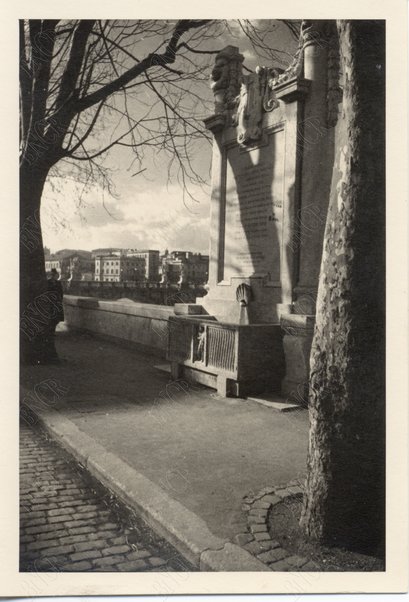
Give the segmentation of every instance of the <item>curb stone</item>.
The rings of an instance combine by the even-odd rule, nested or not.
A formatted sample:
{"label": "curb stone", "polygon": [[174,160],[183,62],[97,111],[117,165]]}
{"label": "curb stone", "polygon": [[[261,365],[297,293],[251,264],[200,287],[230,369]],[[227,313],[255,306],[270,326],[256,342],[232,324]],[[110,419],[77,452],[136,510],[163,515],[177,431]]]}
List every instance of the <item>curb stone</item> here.
{"label": "curb stone", "polygon": [[272,508],[277,504],[288,500],[302,497],[303,490],[298,481],[292,481],[285,486],[265,487],[257,494],[252,493],[243,498],[242,510],[247,514],[247,520],[248,528],[246,532],[240,533],[235,537],[236,542],[262,562],[266,564],[270,570],[278,572],[283,571],[319,571],[320,569],[315,563],[307,558],[294,554],[281,547],[279,543],[270,536],[268,528],[268,517]]}
{"label": "curb stone", "polygon": [[[167,494],[163,489],[116,456],[79,429],[72,421],[53,408],[42,409],[32,408],[32,412],[49,435],[55,440],[105,486],[116,494],[120,500],[141,516],[150,527],[172,545],[196,567],[203,571],[269,571],[268,567],[243,547],[213,535],[203,520]],[[28,390],[21,386],[22,397],[28,394]]]}

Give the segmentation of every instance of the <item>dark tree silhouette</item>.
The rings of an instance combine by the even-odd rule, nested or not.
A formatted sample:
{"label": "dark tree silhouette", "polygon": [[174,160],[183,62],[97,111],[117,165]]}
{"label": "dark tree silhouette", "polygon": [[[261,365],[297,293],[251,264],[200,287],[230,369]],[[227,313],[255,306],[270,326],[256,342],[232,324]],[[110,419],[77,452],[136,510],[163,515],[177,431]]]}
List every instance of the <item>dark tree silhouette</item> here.
{"label": "dark tree silhouette", "polygon": [[385,377],[385,57],[385,35],[384,22],[370,21],[338,21],[337,27],[343,76],[343,92],[342,111],[324,243],[317,306],[316,325],[311,353],[310,424],[308,472],[301,524],[307,535],[318,540],[368,551],[381,550],[383,546],[384,523]]}

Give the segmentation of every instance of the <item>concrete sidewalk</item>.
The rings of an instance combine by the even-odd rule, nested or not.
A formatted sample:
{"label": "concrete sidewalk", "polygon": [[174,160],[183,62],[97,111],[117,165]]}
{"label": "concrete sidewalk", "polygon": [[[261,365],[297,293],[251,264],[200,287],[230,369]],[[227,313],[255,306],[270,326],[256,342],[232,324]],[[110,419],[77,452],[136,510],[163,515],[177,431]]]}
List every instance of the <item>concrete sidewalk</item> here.
{"label": "concrete sidewalk", "polygon": [[[282,485],[304,476],[308,430],[307,411],[280,413],[251,401],[218,397],[212,390],[180,381],[171,381],[170,376],[154,367],[162,362],[156,358],[84,334],[61,331],[57,333],[57,349],[63,361],[61,365],[26,367],[22,370],[23,401],[33,409],[49,431],[102,481],[142,514],[146,520],[200,568],[219,570],[263,570],[260,562],[245,551],[225,543],[234,541],[234,536],[246,530],[246,519],[242,508],[243,498],[270,486]],[[223,550],[229,558],[227,569],[223,559],[204,561],[205,550]],[[57,394],[46,393],[50,381]]]}

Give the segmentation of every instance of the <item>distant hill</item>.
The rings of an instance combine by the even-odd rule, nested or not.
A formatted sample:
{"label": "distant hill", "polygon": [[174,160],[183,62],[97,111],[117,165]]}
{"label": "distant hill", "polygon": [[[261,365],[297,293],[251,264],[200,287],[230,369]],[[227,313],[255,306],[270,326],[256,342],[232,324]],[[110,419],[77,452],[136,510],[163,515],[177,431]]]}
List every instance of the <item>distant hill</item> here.
{"label": "distant hill", "polygon": [[68,257],[72,255],[79,255],[79,256],[84,258],[85,259],[91,259],[93,254],[89,251],[74,249],[63,249],[58,251],[53,254],[56,258],[60,258],[62,259]]}
{"label": "distant hill", "polygon": [[124,249],[116,247],[112,247],[110,248],[101,248],[93,249],[91,252],[92,257],[94,257],[97,255],[109,255],[113,253],[117,253],[123,251]]}

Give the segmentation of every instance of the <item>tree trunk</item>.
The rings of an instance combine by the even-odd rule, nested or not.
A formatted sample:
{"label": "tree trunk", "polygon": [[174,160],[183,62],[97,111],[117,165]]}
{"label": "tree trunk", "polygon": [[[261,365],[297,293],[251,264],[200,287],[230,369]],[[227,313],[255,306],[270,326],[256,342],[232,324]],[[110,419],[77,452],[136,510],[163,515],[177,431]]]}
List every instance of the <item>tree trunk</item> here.
{"label": "tree trunk", "polygon": [[311,354],[310,407],[310,428],[307,479],[301,525],[307,535],[320,541],[363,551],[384,551],[384,492],[385,426],[384,421],[385,381],[385,137],[385,91],[384,22],[368,21],[339,21],[337,25],[344,82],[342,110],[324,244],[317,304],[317,318]]}
{"label": "tree trunk", "polygon": [[45,363],[51,358],[56,359],[53,337],[50,331],[50,322],[56,311],[54,295],[48,293],[45,268],[43,242],[40,221],[40,212],[41,198],[48,169],[44,166],[33,166],[26,163],[20,167],[20,358],[23,363]]}

